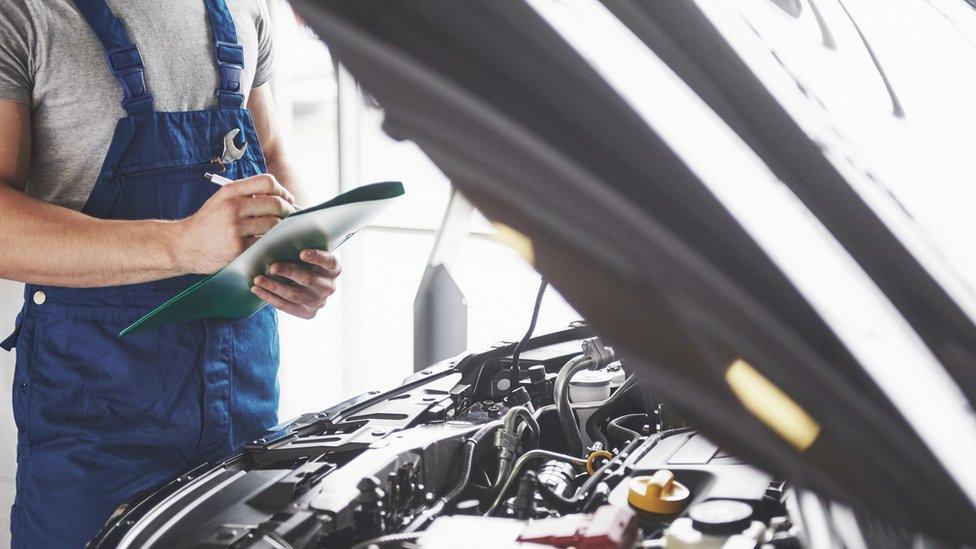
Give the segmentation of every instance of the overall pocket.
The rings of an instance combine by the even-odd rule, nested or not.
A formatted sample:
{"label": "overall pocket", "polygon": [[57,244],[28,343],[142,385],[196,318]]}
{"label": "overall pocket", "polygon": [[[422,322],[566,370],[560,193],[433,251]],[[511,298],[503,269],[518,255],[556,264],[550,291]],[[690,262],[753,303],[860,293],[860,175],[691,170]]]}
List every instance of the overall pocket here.
{"label": "overall pocket", "polygon": [[217,168],[208,161],[189,165],[165,167],[127,173],[119,177],[120,194],[115,206],[113,218],[130,220],[153,219],[175,220],[184,218],[196,212],[219,188],[205,179],[204,174]]}
{"label": "overall pocket", "polygon": [[178,323],[126,337],[116,335],[132,320],[98,318],[98,311],[68,315],[51,310],[36,313],[26,327],[32,331],[29,392],[30,405],[26,410],[30,445],[71,437],[96,440],[102,445],[131,444],[133,440],[172,436],[198,428],[201,398],[201,373],[198,366],[204,350],[204,337],[194,323]]}

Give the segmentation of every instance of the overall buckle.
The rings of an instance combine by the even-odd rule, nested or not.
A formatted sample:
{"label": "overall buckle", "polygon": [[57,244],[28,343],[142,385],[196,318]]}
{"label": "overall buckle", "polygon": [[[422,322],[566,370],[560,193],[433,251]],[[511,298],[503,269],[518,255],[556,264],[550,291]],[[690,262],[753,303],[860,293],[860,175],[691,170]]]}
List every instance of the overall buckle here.
{"label": "overall buckle", "polygon": [[124,96],[122,105],[128,113],[136,113],[152,110],[153,98],[147,91],[145,80],[145,71],[141,55],[134,44],[108,50],[106,54],[110,68],[123,90]]}
{"label": "overall buckle", "polygon": [[244,95],[241,91],[241,83],[244,64],[244,47],[239,44],[220,41],[216,41],[215,48],[215,56],[220,74],[220,85],[216,92],[220,107],[240,108],[244,101]]}

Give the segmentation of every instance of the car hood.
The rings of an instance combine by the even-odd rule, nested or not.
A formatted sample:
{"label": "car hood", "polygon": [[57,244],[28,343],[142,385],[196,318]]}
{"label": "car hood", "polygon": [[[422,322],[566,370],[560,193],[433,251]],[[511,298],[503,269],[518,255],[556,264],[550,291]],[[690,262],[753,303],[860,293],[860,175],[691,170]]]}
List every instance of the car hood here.
{"label": "car hood", "polygon": [[[970,293],[957,274],[900,218],[881,184],[886,173],[872,171],[836,124],[811,109],[819,97],[809,89],[810,80],[770,49],[760,56],[732,36],[751,22],[728,3],[522,0],[330,1],[296,0],[295,8],[385,111],[384,129],[393,137],[413,140],[488,218],[526,235],[535,267],[631,362],[643,368],[642,383],[680,408],[691,423],[731,451],[795,483],[855,505],[856,509],[954,539],[976,543],[976,470],[968,464],[976,453],[976,424],[971,407],[976,391],[976,331]],[[823,47],[838,49],[842,38],[860,34],[863,42],[850,51],[871,74],[863,83],[892,118],[905,116],[897,95],[856,25],[837,14],[841,3],[769,2],[790,17],[802,16]],[[779,72],[768,68],[769,58],[780,62]]]}

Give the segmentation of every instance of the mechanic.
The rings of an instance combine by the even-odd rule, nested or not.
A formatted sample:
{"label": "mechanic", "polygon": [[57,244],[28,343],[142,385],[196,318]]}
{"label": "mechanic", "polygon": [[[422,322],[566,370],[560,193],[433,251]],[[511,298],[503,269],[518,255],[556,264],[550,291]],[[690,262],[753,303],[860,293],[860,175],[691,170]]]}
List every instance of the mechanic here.
{"label": "mechanic", "polygon": [[[249,319],[182,322],[120,339],[120,330],[185,287],[222,267],[294,209],[299,190],[276,123],[268,81],[272,66],[272,33],[265,0],[169,0],[162,2],[107,0],[3,0],[0,11],[0,278],[26,282],[25,303],[4,349],[17,348],[12,402],[18,431],[16,498],[11,517],[13,547],[79,547],[96,534],[118,505],[201,462],[226,456],[276,423],[278,348],[276,309],[310,319],[333,291],[340,268],[335,256],[320,250],[303,250],[301,265],[275,264],[269,273],[286,279],[258,276],[251,291],[271,305]],[[237,182],[221,187],[204,179],[204,172],[216,172]]]}

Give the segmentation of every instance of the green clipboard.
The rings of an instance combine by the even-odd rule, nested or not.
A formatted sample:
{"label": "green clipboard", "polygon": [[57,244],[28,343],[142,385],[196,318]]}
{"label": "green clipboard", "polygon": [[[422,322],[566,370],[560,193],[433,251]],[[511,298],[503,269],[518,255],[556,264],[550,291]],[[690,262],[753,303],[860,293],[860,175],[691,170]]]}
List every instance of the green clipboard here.
{"label": "green clipboard", "polygon": [[266,273],[269,266],[277,262],[299,263],[299,253],[305,249],[321,249],[333,251],[365,226],[395,200],[405,193],[401,182],[384,182],[362,186],[339,195],[326,202],[290,215],[224,268],[196,283],[164,303],[121,331],[120,337],[174,322],[204,318],[245,318],[258,312],[266,303],[250,292],[253,279],[260,274]]}

